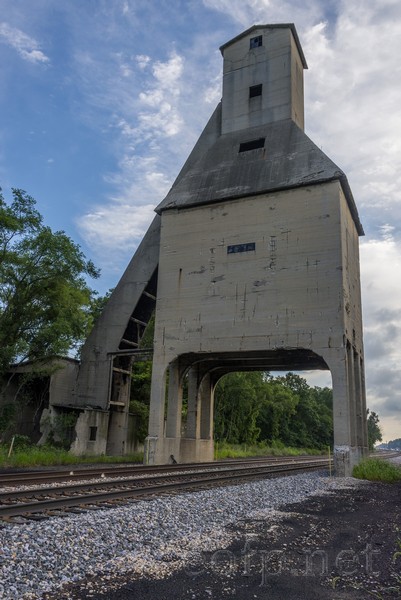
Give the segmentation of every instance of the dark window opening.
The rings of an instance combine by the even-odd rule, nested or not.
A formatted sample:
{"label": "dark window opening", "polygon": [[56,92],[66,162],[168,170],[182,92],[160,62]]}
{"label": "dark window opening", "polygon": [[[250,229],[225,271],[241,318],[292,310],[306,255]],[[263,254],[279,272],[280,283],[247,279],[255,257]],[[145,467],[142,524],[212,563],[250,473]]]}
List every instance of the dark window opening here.
{"label": "dark window opening", "polygon": [[90,428],[89,441],[96,441],[97,435],[97,427],[95,426],[91,426]]}
{"label": "dark window opening", "polygon": [[265,142],[265,138],[258,138],[260,139],[253,140],[246,142],[240,143],[239,152],[244,152],[256,149],[263,148]]}
{"label": "dark window opening", "polygon": [[256,246],[256,242],[249,242],[251,243],[247,243],[232,245],[227,246],[227,253],[230,254],[234,254],[242,252],[246,252],[255,251]]}
{"label": "dark window opening", "polygon": [[262,95],[262,84],[258,84],[258,85],[251,86],[249,89],[249,98],[257,97]]}
{"label": "dark window opening", "polygon": [[255,37],[250,39],[250,49],[256,48],[262,46],[262,35]]}

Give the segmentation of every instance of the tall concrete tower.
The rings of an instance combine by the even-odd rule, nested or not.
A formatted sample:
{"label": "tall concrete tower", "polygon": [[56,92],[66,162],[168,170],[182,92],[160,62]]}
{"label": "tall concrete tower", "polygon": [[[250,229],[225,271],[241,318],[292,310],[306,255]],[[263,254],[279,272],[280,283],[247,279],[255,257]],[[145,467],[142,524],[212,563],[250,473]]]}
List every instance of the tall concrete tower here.
{"label": "tall concrete tower", "polygon": [[[146,458],[151,463],[166,462],[172,454],[180,462],[213,459],[213,390],[219,378],[228,371],[259,369],[273,370],[330,369],[333,378],[336,464],[338,472],[347,474],[366,449],[365,401],[358,245],[358,236],[364,234],[350,188],[342,171],[304,134],[303,71],[307,66],[294,25],[255,25],[220,48],[224,59],[222,99],[165,200],[156,209],[161,216],[161,230],[150,424]],[[183,378],[187,373],[189,384],[188,415],[185,437],[181,436],[181,407]],[[168,371],[167,417],[165,422],[166,375]]]}
{"label": "tall concrete tower", "polygon": [[[156,310],[149,434],[144,448],[147,463],[168,463],[172,454],[178,462],[213,460],[213,394],[217,381],[229,371],[329,369],[333,380],[335,455],[337,474],[348,474],[367,448],[366,412],[358,246],[358,236],[364,234],[345,174],[304,134],[303,70],[307,67],[294,24],[256,25],[223,45],[223,97],[166,197],[156,209],[158,213],[83,349],[82,361],[73,395],[76,404],[95,406],[97,411],[82,419],[77,441],[82,449],[88,446],[87,435],[97,416],[108,435],[102,437],[104,448],[125,452],[128,420],[129,372],[139,346],[140,337],[152,311]],[[181,421],[184,377],[188,382],[188,408],[185,429]]]}

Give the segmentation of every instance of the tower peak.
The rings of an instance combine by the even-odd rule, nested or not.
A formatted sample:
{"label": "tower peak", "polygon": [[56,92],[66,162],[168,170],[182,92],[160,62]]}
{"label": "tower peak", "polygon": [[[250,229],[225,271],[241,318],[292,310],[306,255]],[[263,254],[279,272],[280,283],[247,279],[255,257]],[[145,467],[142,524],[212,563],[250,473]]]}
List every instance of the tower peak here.
{"label": "tower peak", "polygon": [[304,130],[304,96],[303,71],[307,65],[294,24],[279,24],[275,25],[254,25],[219,48],[224,58],[223,69],[222,123],[221,133],[224,134],[264,125],[287,119],[293,120],[300,128]]}

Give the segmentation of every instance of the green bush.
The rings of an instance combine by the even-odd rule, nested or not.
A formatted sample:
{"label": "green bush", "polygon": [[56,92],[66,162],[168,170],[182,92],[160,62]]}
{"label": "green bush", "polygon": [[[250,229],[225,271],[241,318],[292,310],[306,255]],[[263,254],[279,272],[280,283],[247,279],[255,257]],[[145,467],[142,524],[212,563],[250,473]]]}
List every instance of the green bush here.
{"label": "green bush", "polygon": [[355,478],[381,482],[392,483],[401,480],[401,467],[382,459],[374,458],[363,459],[358,465],[356,465],[353,470],[353,475]]}
{"label": "green bush", "polygon": [[29,437],[25,435],[16,434],[14,437],[13,450],[13,451],[20,450],[24,450],[28,448],[32,445],[32,443]]}

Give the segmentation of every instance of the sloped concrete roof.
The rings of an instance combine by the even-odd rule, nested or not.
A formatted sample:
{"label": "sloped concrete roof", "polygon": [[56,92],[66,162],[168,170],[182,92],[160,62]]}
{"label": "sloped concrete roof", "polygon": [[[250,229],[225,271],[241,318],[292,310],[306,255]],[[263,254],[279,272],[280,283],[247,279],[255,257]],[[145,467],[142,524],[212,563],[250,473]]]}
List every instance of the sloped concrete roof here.
{"label": "sloped concrete roof", "polygon": [[[364,234],[353,197],[345,175],[341,169],[319,149],[291,119],[276,122],[254,128],[250,128],[214,137],[211,132],[217,129],[213,120],[219,118],[217,110],[205,130],[187,161],[168,194],[155,210],[160,213],[165,210],[185,208],[230,199],[339,180],[343,189],[359,234]],[[240,144],[265,137],[264,147],[254,150],[239,152]]]}

